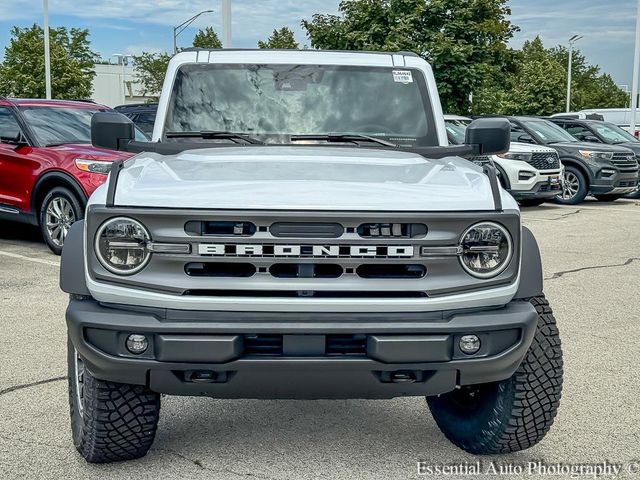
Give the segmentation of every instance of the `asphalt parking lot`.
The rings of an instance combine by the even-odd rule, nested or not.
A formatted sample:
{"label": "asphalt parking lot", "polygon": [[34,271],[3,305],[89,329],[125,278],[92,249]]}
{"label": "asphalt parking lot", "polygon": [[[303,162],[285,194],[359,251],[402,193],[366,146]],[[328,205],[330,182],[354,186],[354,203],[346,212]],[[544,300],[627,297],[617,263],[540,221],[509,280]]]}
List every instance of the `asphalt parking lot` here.
{"label": "asphalt parking lot", "polygon": [[[149,455],[139,461],[107,465],[87,465],[72,446],[69,427],[66,374],[65,295],[57,287],[59,259],[48,252],[35,229],[0,222],[0,479],[29,478],[171,479],[175,478],[254,479],[391,479],[418,478],[417,461],[433,464],[475,464],[478,458],[456,449],[439,432],[422,397],[384,401],[232,401],[197,398],[164,397],[158,434]],[[640,201],[623,200],[611,205],[590,201],[576,207],[544,206],[524,211],[524,224],[534,231],[542,248],[547,293],[559,323],[565,357],[565,385],[559,415],[549,435],[537,446],[519,454],[483,458],[483,468],[493,460],[497,467],[541,461],[546,464],[627,463],[617,478],[640,478],[640,473],[628,473],[629,462],[640,460],[640,340]],[[551,478],[524,472],[507,475],[503,478]]]}

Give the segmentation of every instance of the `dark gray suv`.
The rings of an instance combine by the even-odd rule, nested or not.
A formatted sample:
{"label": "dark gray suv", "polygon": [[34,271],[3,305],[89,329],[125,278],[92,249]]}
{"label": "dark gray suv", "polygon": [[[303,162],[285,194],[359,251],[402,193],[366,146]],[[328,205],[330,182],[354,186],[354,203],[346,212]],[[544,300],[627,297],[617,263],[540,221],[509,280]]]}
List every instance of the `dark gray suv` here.
{"label": "dark gray suv", "polygon": [[[583,142],[596,143],[621,146],[632,150],[636,156],[636,160],[640,159],[640,141],[624,129],[614,124],[599,120],[583,120],[570,118],[556,117],[548,119],[563,128],[573,136]],[[640,189],[636,189],[635,191],[624,196],[630,198],[636,199],[640,198]]]}
{"label": "dark gray suv", "polygon": [[511,140],[521,142],[550,146],[558,151],[561,161],[565,168],[563,192],[554,199],[559,203],[572,205],[581,203],[587,195],[591,194],[601,201],[613,201],[636,190],[638,183],[638,166],[634,152],[628,148],[615,145],[591,143],[579,140],[551,121],[539,117],[507,117],[511,124]]}

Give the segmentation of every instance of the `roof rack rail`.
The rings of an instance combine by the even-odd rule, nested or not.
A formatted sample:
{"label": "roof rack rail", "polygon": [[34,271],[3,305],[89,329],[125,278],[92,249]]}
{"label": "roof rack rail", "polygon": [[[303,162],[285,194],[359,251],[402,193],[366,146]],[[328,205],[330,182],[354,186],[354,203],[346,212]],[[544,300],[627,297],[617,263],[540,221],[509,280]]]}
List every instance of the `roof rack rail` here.
{"label": "roof rack rail", "polygon": [[303,52],[334,53],[351,53],[393,55],[402,55],[416,57],[420,57],[417,53],[408,51],[386,51],[364,50],[350,50],[320,49],[278,49],[243,48],[213,48],[191,47],[185,47],[187,48],[181,49],[179,53],[184,52],[215,51],[227,51],[240,52],[244,51],[251,52],[279,51],[284,52],[290,52],[294,51]]}

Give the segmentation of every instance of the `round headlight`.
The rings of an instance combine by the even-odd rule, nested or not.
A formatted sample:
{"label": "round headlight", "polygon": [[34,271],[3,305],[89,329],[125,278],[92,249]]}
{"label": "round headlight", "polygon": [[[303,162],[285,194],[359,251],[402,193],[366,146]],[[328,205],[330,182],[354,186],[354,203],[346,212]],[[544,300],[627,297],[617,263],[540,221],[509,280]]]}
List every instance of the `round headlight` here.
{"label": "round headlight", "polygon": [[461,238],[462,253],[460,259],[462,265],[467,272],[478,278],[489,278],[499,275],[507,266],[512,256],[512,240],[507,230],[500,225],[490,222],[483,222],[472,226],[464,232]]}
{"label": "round headlight", "polygon": [[151,253],[147,247],[151,237],[145,227],[138,221],[124,217],[117,217],[109,220],[102,224],[98,230],[95,240],[95,249],[99,262],[110,272],[121,275],[131,275],[144,268],[148,261]]}

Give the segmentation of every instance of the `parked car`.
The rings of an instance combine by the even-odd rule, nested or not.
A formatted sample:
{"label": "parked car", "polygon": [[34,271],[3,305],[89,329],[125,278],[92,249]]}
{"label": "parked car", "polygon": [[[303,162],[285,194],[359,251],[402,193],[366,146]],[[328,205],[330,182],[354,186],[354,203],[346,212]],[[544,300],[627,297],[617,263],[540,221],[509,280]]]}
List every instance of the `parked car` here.
{"label": "parked car", "polygon": [[114,107],[115,110],[131,119],[136,126],[150,138],[152,136],[158,105],[151,103],[144,103],[140,104],[127,104]]}
{"label": "parked car", "polygon": [[[479,119],[466,128],[467,143],[449,146],[432,68],[420,57],[405,52],[243,51],[182,51],[170,61],[152,143],[130,143],[130,120],[103,112],[94,117],[93,142],[98,146],[143,152],[126,162],[92,195],[84,222],[73,226],[61,262],[61,288],[71,296],[67,311],[69,401],[74,446],[88,462],[122,461],[145,456],[156,435],[162,394],[211,396],[215,398],[310,399],[425,397],[437,425],[454,444],[473,454],[503,454],[529,448],[543,439],[553,423],[562,393],[563,361],[557,324],[544,294],[540,254],[534,235],[522,224],[517,202],[497,183],[494,169],[471,166],[462,156],[507,152],[510,126],[502,119]],[[213,97],[219,109],[208,108]]]}
{"label": "parked car", "polygon": [[[549,147],[512,141],[508,152],[502,154],[486,157],[488,161],[492,161],[500,173],[500,180],[504,188],[523,206],[534,206],[539,205],[561,193],[562,175],[562,165],[555,149]],[[453,144],[464,144],[466,126],[473,121],[467,117],[452,115],[445,115],[445,123],[449,140]]]}
{"label": "parked car", "polygon": [[552,147],[557,151],[564,168],[563,192],[555,197],[555,201],[562,204],[580,204],[589,193],[602,201],[613,201],[636,190],[638,183],[638,165],[633,151],[622,146],[581,142],[553,122],[542,118],[522,116],[518,117],[507,117],[511,124],[511,141]]}
{"label": "parked car", "polygon": [[566,112],[564,113],[560,113],[554,114],[550,116],[551,119],[556,118],[567,118],[578,119],[597,120],[604,121],[603,115],[595,113],[573,112]]}
{"label": "parked car", "polygon": [[[563,117],[554,117],[549,119],[564,129],[580,141],[594,143],[599,143],[622,146],[628,148],[634,152],[636,157],[636,161],[640,161],[640,141],[626,130],[612,123],[594,120],[581,120]],[[636,199],[640,198],[640,189],[636,189],[635,191],[629,194],[624,197]]]}
{"label": "parked car", "polygon": [[[94,113],[109,110],[107,107],[90,102],[50,100],[11,99],[0,97],[0,218],[4,220],[23,221],[39,226],[45,242],[54,253],[60,254],[67,234],[72,223],[83,218],[86,201],[96,188],[106,180],[112,161],[130,157],[129,153],[91,147],[90,130],[91,119]],[[138,139],[145,139],[139,131]]]}
{"label": "parked car", "polygon": [[636,115],[636,127],[635,132],[630,132],[631,118],[631,108],[602,108],[600,109],[584,109],[578,112],[558,113],[551,116],[552,118],[565,117],[572,117],[578,119],[600,120],[612,123],[622,128],[631,133],[635,133],[636,138],[640,133],[640,109]]}

